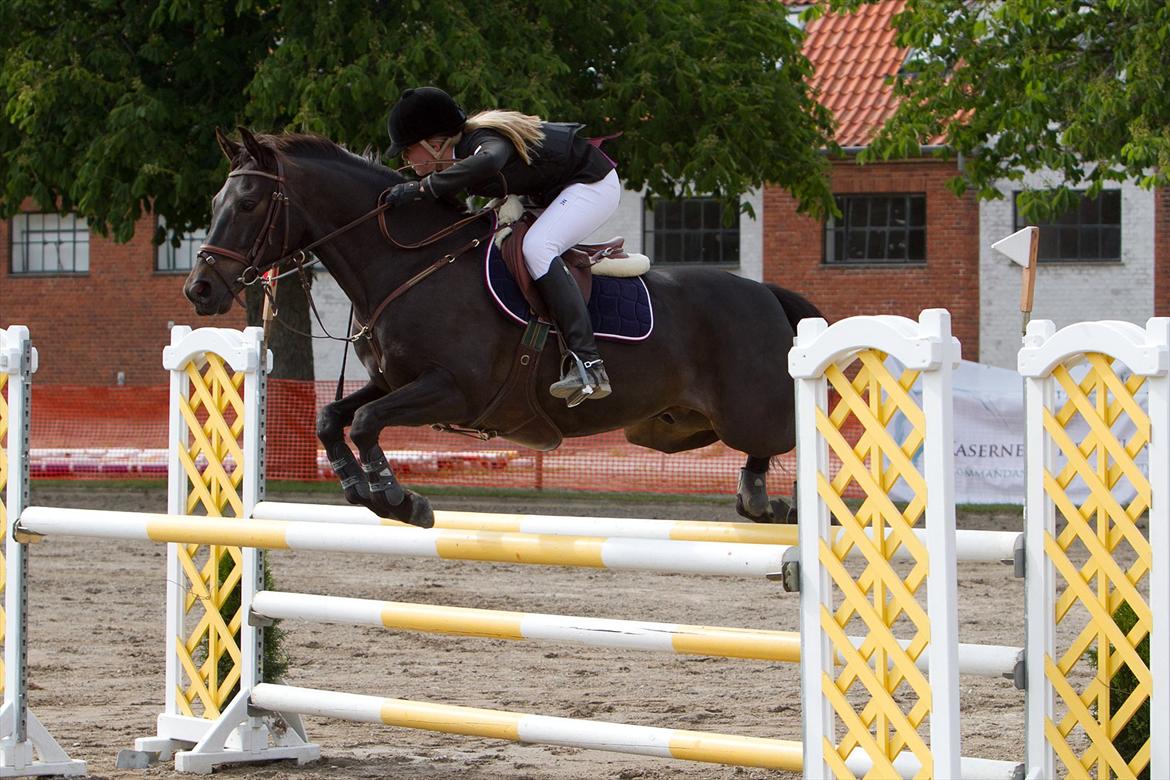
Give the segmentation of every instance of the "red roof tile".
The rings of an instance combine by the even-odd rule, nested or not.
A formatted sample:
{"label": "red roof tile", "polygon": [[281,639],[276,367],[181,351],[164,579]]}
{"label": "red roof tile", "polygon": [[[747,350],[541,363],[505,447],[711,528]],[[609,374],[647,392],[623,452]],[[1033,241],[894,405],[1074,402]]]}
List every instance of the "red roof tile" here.
{"label": "red roof tile", "polygon": [[904,0],[887,0],[878,3],[863,5],[855,13],[827,15],[810,23],[807,28],[804,50],[814,68],[812,84],[822,105],[832,112],[837,122],[836,141],[843,146],[865,146],[897,105],[886,80],[897,73],[905,58],[906,50],[896,45],[891,19],[904,8]]}

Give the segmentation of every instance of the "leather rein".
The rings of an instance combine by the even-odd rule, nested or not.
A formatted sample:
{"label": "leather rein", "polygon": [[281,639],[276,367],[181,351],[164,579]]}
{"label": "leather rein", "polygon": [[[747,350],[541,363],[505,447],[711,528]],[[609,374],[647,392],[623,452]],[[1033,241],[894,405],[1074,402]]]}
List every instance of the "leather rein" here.
{"label": "leather rein", "polygon": [[[286,182],[282,158],[276,155],[276,174],[254,169],[230,171],[227,178],[242,176],[259,176],[275,181],[275,189],[270,197],[262,229],[246,254],[227,248],[205,243],[198,249],[197,262],[203,262],[220,277],[230,291],[233,285],[217,266],[218,260],[227,259],[241,265],[240,275],[233,280],[246,288],[264,280],[265,269],[277,269],[287,262],[293,262],[296,267],[287,273],[299,272],[311,308],[320,322],[303,269],[314,261],[307,260],[309,252],[377,216],[381,233],[393,246],[407,251],[420,249],[438,242],[486,215],[481,211],[469,215],[415,243],[400,243],[390,233],[384,217],[392,205],[384,200],[390,189],[382,192],[374,208],[343,226],[293,252],[288,252],[290,199],[284,191]],[[359,330],[347,338],[339,338],[326,333],[326,338],[353,343],[362,338],[373,340],[372,329],[389,304],[434,273],[454,261],[465,252],[478,247],[491,238],[499,228],[493,226],[487,233],[438,258],[394,289],[373,311],[365,323],[355,318]],[[283,225],[280,253],[275,261],[265,264],[261,259],[266,247],[273,245],[280,221]],[[269,283],[262,288],[271,301],[275,320],[276,309]],[[231,292],[241,307],[247,308],[239,293]],[[300,335],[314,336],[281,323],[285,327]]]}

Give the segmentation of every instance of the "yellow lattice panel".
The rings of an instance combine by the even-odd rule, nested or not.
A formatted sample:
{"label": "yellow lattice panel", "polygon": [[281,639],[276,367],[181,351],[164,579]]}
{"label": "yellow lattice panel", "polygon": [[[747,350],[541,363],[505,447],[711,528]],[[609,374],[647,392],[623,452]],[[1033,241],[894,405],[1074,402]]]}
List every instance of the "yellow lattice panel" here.
{"label": "yellow lattice panel", "polygon": [[[817,410],[817,429],[841,467],[835,476],[818,474],[818,492],[840,529],[835,542],[820,544],[819,559],[839,597],[836,608],[821,607],[821,627],[844,661],[834,676],[824,674],[821,690],[845,729],[839,745],[825,745],[826,756],[840,777],[853,777],[844,761],[855,748],[862,747],[874,762],[869,778],[894,776],[893,761],[900,752],[911,751],[921,763],[920,777],[933,777],[932,755],[920,732],[931,711],[930,684],[915,662],[930,644],[930,622],[917,594],[928,573],[926,548],[912,530],[922,517],[927,500],[925,479],[913,462],[924,442],[925,416],[910,394],[919,374],[909,370],[895,377],[885,365],[886,354],[870,349],[857,355],[859,367],[851,381],[836,365],[825,370],[825,377],[841,399],[828,413]],[[899,508],[888,494],[898,479],[904,480],[914,495],[905,508]],[[889,562],[899,549],[912,560],[907,572],[901,573]],[[859,574],[846,568],[845,559],[852,552],[861,554],[865,569]],[[865,495],[856,509],[851,509],[843,496],[854,485]],[[899,414],[907,421],[905,435],[898,441],[890,425]],[[852,445],[844,431],[855,420],[861,432]],[[894,626],[911,634],[906,648],[895,639]],[[847,633],[860,633],[867,638],[855,649]],[[846,628],[857,620],[863,625],[860,631]],[[864,700],[859,709],[850,699]]]}
{"label": "yellow lattice panel", "polygon": [[[1150,420],[1134,397],[1144,380],[1136,374],[1122,381],[1109,357],[1089,353],[1087,375],[1078,383],[1063,366],[1052,373],[1069,400],[1057,411],[1044,410],[1043,429],[1066,463],[1058,473],[1044,472],[1044,488],[1065,524],[1056,534],[1045,533],[1044,550],[1064,588],[1056,600],[1053,617],[1057,626],[1079,616],[1085,621],[1068,644],[1045,659],[1045,673],[1065,714],[1058,720],[1046,719],[1045,734],[1069,777],[1136,778],[1149,763],[1149,742],[1128,762],[1114,749],[1113,740],[1151,696],[1151,672],[1136,648],[1150,635],[1152,616],[1143,588],[1150,570],[1151,548],[1138,522],[1151,505],[1151,487],[1136,459],[1150,442]],[[1138,683],[1128,696],[1120,700],[1109,682],[1126,667]],[[1136,613],[1136,623],[1124,633],[1113,616],[1124,603]],[[1136,496],[1125,505],[1116,498],[1114,490],[1126,480]],[[1068,493],[1077,479],[1088,489],[1088,498],[1079,505]],[[1079,417],[1088,430],[1080,441],[1074,440],[1069,424]],[[1123,442],[1115,433],[1127,417],[1135,431]],[[1134,562],[1127,567],[1118,561],[1127,547]]]}
{"label": "yellow lattice panel", "polygon": [[[184,603],[185,614],[194,622],[176,645],[187,684],[180,683],[177,697],[180,713],[216,719],[241,677],[240,629],[244,612],[238,605],[226,621],[223,615],[226,603],[240,604],[240,581],[243,574],[243,555],[240,548],[215,545],[180,545],[178,556],[187,587]],[[179,410],[189,433],[187,446],[179,451],[179,460],[187,478],[186,513],[213,516],[242,516],[244,512],[240,488],[244,477],[243,430],[245,414],[242,392],[245,372],[231,372],[220,357],[209,353],[205,365],[187,364],[186,375],[189,385],[188,399],[179,402]]]}

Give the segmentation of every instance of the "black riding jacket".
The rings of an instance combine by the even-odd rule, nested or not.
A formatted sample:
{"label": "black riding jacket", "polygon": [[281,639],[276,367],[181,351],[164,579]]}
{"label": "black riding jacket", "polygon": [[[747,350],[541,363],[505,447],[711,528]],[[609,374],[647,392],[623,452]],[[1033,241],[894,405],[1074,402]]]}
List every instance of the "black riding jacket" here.
{"label": "black riding jacket", "polygon": [[425,190],[437,197],[465,190],[473,195],[500,197],[511,194],[527,196],[537,205],[546,206],[567,186],[574,183],[590,183],[602,180],[615,166],[609,158],[579,133],[584,125],[568,123],[541,123],[545,138],[540,146],[530,150],[531,163],[525,163],[511,141],[497,131],[483,128],[466,132],[455,146],[456,162],[445,170],[429,175],[425,181]]}

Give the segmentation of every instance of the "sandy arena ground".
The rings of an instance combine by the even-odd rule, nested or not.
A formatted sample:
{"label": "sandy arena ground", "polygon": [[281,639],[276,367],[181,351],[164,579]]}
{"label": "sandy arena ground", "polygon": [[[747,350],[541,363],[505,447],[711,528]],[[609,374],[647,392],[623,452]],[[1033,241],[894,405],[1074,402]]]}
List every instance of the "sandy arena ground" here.
{"label": "sandy arena ground", "polygon": [[[800,703],[798,671],[791,665],[441,636],[285,622],[293,664],[286,682],[299,686],[534,713],[766,737],[800,739]],[[34,547],[31,557],[30,646],[33,709],[73,757],[87,760],[93,777],[177,778],[167,765],[136,771],[115,770],[115,754],[139,736],[150,736],[164,695],[163,624],[166,558],[160,545],[54,538]],[[446,561],[348,557],[339,554],[275,553],[271,556],[278,589],[311,593],[586,616],[793,630],[798,628],[798,596],[771,582]],[[363,778],[561,780],[584,778],[741,780],[790,776],[785,773],[458,737],[386,727],[307,718],[310,736],[322,746],[322,761],[301,768],[284,764],[219,770],[222,777],[315,779]],[[1006,565],[962,564],[958,575],[961,641],[1016,645],[1023,644],[1023,586]],[[1024,696],[1008,680],[962,677],[964,754],[1014,760],[1023,754]],[[552,500],[438,498],[437,508],[588,515],[734,520],[733,507],[706,503],[629,503]],[[81,483],[64,489],[33,485],[32,504],[166,512],[163,490],[110,490]],[[1019,530],[1018,514],[961,516],[960,527]],[[339,496],[272,495],[273,500],[338,501]]]}

